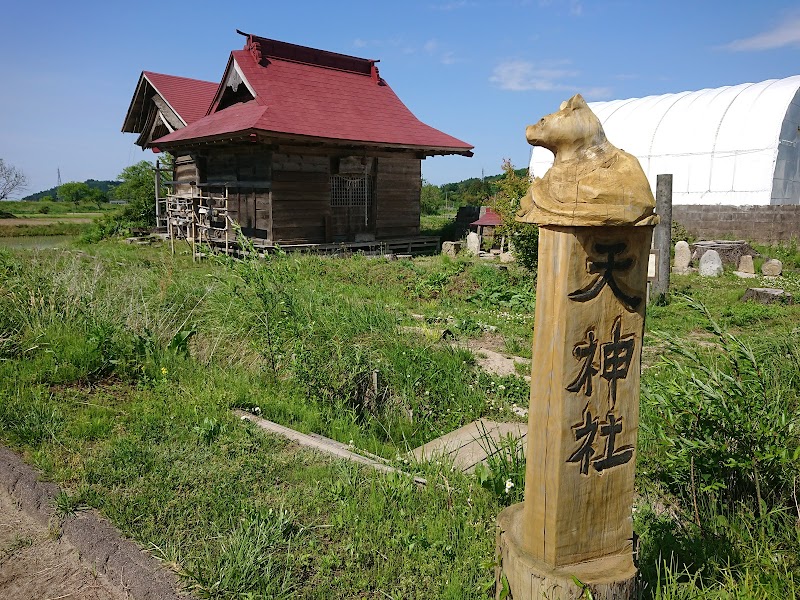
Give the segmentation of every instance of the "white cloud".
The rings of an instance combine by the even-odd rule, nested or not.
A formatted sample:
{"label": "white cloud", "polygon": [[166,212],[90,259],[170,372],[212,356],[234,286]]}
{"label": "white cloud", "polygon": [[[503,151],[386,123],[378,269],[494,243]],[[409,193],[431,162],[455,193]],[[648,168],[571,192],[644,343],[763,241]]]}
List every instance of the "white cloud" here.
{"label": "white cloud", "polygon": [[353,47],[358,49],[371,48],[381,52],[391,49],[392,51],[399,52],[405,55],[429,55],[433,60],[437,60],[444,65],[449,65],[454,64],[457,60],[455,53],[449,50],[437,39],[433,38],[421,43],[417,41],[410,41],[396,35],[395,37],[383,39],[370,39],[358,38],[354,39],[352,43]]}
{"label": "white cloud", "polygon": [[613,89],[606,87],[592,87],[590,88],[580,89],[576,90],[579,94],[580,92],[587,102],[603,100],[611,98],[613,93]]}
{"label": "white cloud", "polygon": [[447,65],[451,65],[457,62],[454,52],[447,51],[443,54],[440,59],[442,64]]}
{"label": "white cloud", "polygon": [[771,29],[748,38],[738,39],[721,47],[731,51],[757,51],[775,49],[790,46],[800,46],[800,15],[794,15]]}
{"label": "white cloud", "polygon": [[608,88],[600,87],[586,88],[568,81],[570,79],[579,76],[580,72],[561,67],[567,66],[569,61],[561,61],[545,65],[537,65],[531,62],[519,60],[512,60],[500,64],[495,67],[489,80],[502,90],[515,91],[539,91],[548,92],[555,91],[580,92],[586,97],[596,99],[610,97],[612,91]]}
{"label": "white cloud", "polygon": [[430,8],[434,10],[449,11],[460,9],[469,6],[474,6],[476,2],[472,2],[465,0],[454,0],[447,2],[442,2],[430,5]]}
{"label": "white cloud", "polygon": [[[547,8],[554,7],[560,11],[567,5],[570,16],[579,17],[583,15],[584,7],[582,0],[555,0],[538,0],[538,8]],[[522,2],[522,6],[528,3],[526,2]]]}
{"label": "white cloud", "polygon": [[489,81],[495,84],[501,89],[512,91],[526,91],[530,90],[549,91],[564,89],[558,80],[565,78],[576,76],[577,72],[560,69],[546,68],[538,68],[534,63],[518,60],[512,60],[497,65],[494,69]]}

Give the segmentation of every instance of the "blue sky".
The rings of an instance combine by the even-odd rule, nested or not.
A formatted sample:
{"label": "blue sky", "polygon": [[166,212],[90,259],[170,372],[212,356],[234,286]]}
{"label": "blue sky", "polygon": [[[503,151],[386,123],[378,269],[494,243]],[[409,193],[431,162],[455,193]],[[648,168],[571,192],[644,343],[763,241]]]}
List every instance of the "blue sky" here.
{"label": "blue sky", "polygon": [[527,165],[530,150],[524,138],[524,126],[557,109],[561,101],[580,91],[589,101],[635,97],[751,82],[800,74],[800,6],[795,2],[776,0],[681,1],[501,0],[494,1],[462,0],[239,2],[28,2],[6,2],[0,31],[0,158],[22,169],[30,179],[29,193],[54,186],[58,167],[63,180],[112,179],[127,165],[154,156],[133,146],[135,135],[119,132],[140,72],[146,70],[216,81],[221,77],[229,52],[244,45],[236,29],[294,43],[380,60],[381,74],[420,120],[475,145],[475,157],[435,157],[423,161],[423,177],[436,184],[499,172],[502,159],[507,156],[519,167]]}

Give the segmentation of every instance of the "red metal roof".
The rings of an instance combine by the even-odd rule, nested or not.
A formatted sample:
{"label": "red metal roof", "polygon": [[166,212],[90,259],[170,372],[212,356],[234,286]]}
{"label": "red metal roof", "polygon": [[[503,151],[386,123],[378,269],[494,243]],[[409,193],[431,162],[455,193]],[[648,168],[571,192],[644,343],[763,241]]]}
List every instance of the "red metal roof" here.
{"label": "red metal roof", "polygon": [[[185,127],[157,140],[160,147],[233,134],[262,132],[428,149],[443,149],[450,152],[467,153],[473,146],[420,122],[378,74],[373,61],[331,53],[250,36],[245,50],[232,51],[228,69],[232,69],[234,60],[249,87],[255,92],[255,100],[234,105],[209,115]],[[253,51],[252,40],[258,41],[258,51]]]}
{"label": "red metal roof", "polygon": [[472,226],[497,226],[502,224],[502,219],[499,214],[498,214],[490,208],[486,208],[485,214],[475,221],[470,224]]}
{"label": "red metal roof", "polygon": [[145,71],[143,74],[157,91],[170,105],[178,115],[182,119],[189,125],[205,116],[218,88],[217,83]]}

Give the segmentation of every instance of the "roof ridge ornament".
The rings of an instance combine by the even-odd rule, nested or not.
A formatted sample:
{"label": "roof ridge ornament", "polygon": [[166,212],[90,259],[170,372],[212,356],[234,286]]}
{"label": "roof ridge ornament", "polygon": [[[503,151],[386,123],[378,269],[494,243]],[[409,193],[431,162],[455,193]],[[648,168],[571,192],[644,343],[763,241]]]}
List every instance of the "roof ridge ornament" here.
{"label": "roof ridge ornament", "polygon": [[253,38],[253,36],[248,36],[248,42],[245,49],[249,50],[254,59],[256,63],[263,66],[263,54],[261,42],[258,40]]}

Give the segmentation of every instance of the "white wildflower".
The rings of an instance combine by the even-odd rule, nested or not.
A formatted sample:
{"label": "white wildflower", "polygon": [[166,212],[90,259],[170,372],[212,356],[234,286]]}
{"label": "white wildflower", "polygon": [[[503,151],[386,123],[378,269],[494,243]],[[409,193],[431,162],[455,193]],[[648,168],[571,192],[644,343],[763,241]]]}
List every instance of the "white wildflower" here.
{"label": "white wildflower", "polygon": [[511,490],[514,486],[514,484],[511,479],[507,479],[505,483],[505,494],[509,494]]}

